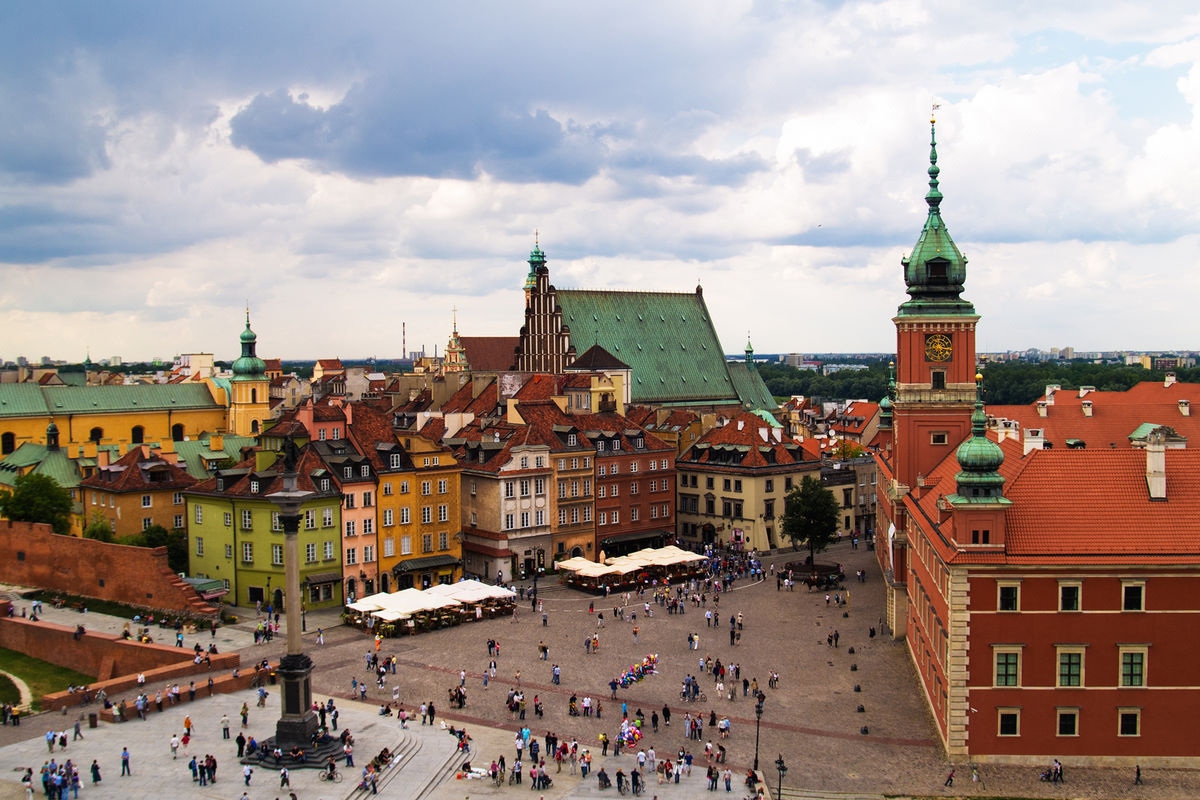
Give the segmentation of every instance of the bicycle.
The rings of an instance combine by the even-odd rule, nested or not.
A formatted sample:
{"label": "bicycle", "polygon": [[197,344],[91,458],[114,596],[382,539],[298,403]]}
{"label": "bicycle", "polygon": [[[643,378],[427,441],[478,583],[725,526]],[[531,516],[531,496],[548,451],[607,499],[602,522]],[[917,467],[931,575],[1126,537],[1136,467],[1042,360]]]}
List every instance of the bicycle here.
{"label": "bicycle", "polygon": [[319,778],[321,781],[325,781],[337,783],[341,783],[343,779],[342,773],[336,769],[332,773],[323,769],[319,774]]}

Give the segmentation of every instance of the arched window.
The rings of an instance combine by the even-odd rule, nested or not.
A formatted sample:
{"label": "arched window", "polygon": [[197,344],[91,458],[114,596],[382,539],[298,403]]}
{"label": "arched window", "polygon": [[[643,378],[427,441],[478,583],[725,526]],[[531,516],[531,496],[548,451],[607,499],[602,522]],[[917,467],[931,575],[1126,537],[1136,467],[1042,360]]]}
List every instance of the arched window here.
{"label": "arched window", "polygon": [[89,440],[97,443],[101,442],[104,437],[104,433],[102,427],[93,427],[89,434]]}
{"label": "arched window", "polygon": [[255,434],[259,432],[259,420],[252,420],[251,425],[251,432]]}
{"label": "arched window", "polygon": [[15,434],[12,432],[5,432],[0,437],[0,454],[5,455],[12,453],[15,449]]}
{"label": "arched window", "polygon": [[172,426],[171,430],[172,440],[177,442],[184,441],[184,427],[181,423],[177,423]]}
{"label": "arched window", "polygon": [[131,428],[131,443],[136,444],[141,444],[144,440],[144,430],[143,426],[138,425]]}
{"label": "arched window", "polygon": [[251,404],[257,403],[257,391],[255,388],[251,388],[250,393],[250,400]]}

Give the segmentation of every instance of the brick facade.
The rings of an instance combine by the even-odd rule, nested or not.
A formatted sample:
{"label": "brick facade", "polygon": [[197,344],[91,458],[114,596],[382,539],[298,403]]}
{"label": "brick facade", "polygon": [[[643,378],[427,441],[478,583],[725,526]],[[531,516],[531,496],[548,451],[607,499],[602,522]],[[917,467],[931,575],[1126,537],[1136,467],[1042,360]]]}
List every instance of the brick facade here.
{"label": "brick facade", "polygon": [[19,586],[30,586],[117,602],[154,611],[198,617],[216,617],[218,609],[204,602],[191,587],[180,579],[168,566],[166,547],[142,548],[54,534],[48,525],[0,520],[0,581]]}

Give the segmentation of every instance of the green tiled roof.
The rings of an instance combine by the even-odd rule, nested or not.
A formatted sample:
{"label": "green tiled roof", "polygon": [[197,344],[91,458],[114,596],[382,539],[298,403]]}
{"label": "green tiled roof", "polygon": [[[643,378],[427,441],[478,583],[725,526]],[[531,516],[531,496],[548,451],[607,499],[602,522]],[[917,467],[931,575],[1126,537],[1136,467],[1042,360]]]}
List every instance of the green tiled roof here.
{"label": "green tiled roof", "polygon": [[[727,368],[731,377],[740,402],[745,407],[752,410],[775,409],[778,405],[757,370],[757,369],[743,362],[734,361],[727,363]],[[774,417],[765,416],[773,421]]]}
{"label": "green tiled roof", "polygon": [[209,444],[210,434],[204,434],[198,439],[173,443],[181,464],[192,477],[202,480],[209,478],[210,474],[205,468],[205,460],[214,458],[240,460],[241,448],[255,445],[256,441],[253,437],[246,437],[230,435],[223,435],[223,449],[219,452],[212,451]]}
{"label": "green tiled roof", "polygon": [[[741,402],[739,390],[726,364],[722,348],[700,293],[632,292],[558,289],[556,293],[564,325],[569,327],[571,342],[577,353],[583,353],[597,344],[631,367],[631,398],[634,403],[681,401],[720,403]],[[774,404],[764,386],[761,391],[773,408]]]}
{"label": "green tiled roof", "polygon": [[40,416],[88,413],[117,412],[131,410],[164,410],[210,408],[220,408],[205,385],[201,383],[115,386],[41,386],[29,383],[16,384],[0,384],[0,417]]}
{"label": "green tiled roof", "polygon": [[74,461],[62,450],[49,451],[45,444],[36,444],[25,442],[0,462],[0,485],[12,486],[25,468],[35,465],[31,472],[49,476],[61,486],[68,489],[76,487],[82,478],[80,471]]}

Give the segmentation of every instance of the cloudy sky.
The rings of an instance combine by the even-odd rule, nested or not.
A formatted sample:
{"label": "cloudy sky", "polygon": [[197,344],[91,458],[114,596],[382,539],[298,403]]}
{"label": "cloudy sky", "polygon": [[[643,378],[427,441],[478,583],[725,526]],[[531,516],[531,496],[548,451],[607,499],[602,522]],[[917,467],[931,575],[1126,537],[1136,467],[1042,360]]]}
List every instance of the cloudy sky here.
{"label": "cloudy sky", "polygon": [[740,350],[748,329],[759,352],[886,351],[895,345],[890,318],[904,298],[900,258],[914,243],[924,218],[930,106],[936,100],[944,217],[969,260],[967,294],[983,316],[978,345],[984,350],[1072,345],[1079,349],[1197,347],[1200,237],[1200,18],[1194,2],[1119,3],[1038,2],[733,2],[295,2],[4,3],[0,19],[0,357],[143,358],[204,350],[232,358],[247,300],[264,357],[400,356],[403,321],[409,348],[444,346],[455,306],[462,334],[515,334],[521,323],[521,289],[536,228],[559,287],[692,291],[699,280],[726,350]]}

